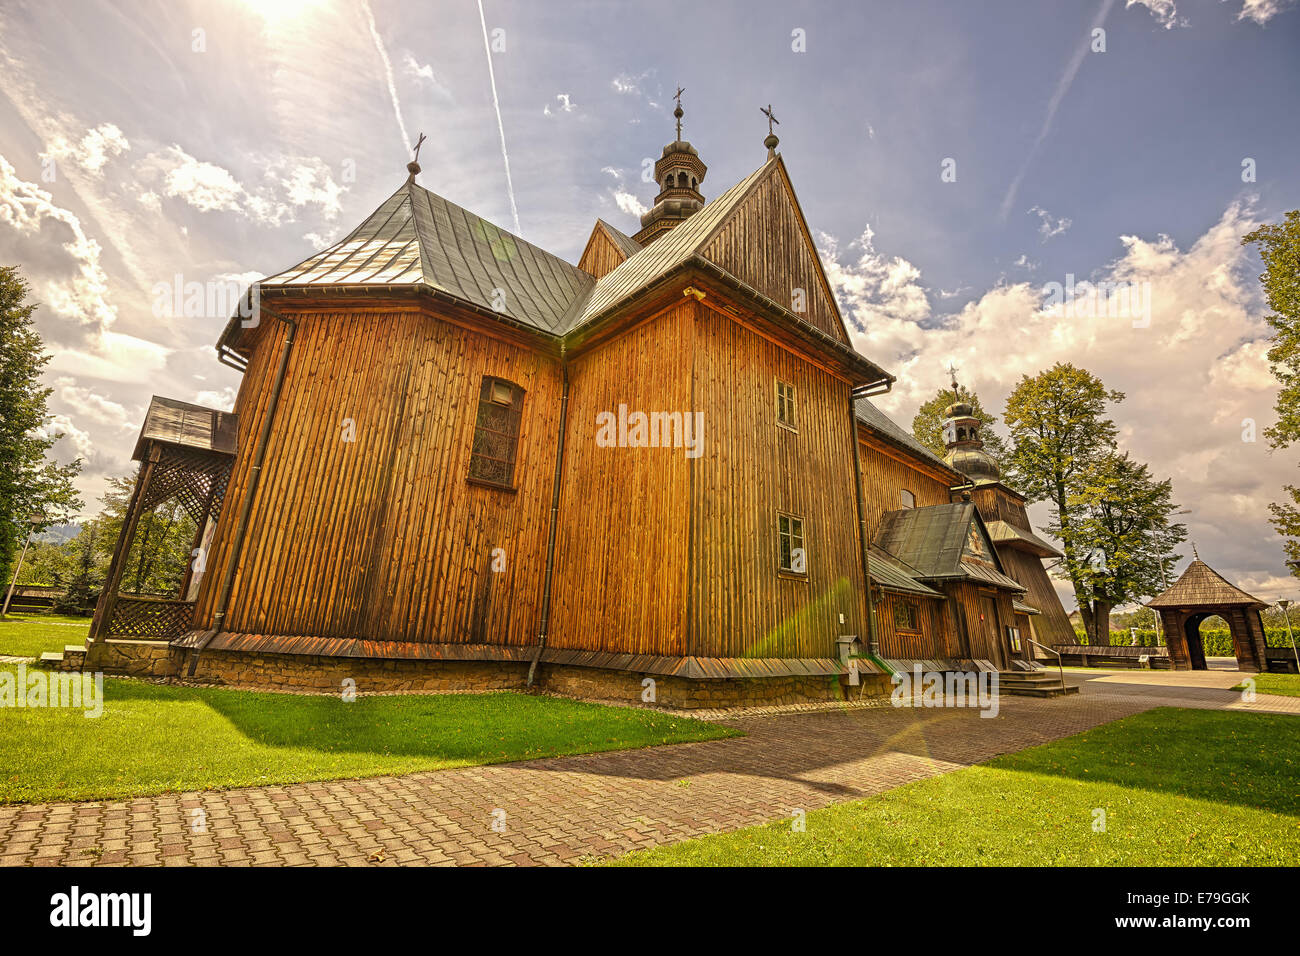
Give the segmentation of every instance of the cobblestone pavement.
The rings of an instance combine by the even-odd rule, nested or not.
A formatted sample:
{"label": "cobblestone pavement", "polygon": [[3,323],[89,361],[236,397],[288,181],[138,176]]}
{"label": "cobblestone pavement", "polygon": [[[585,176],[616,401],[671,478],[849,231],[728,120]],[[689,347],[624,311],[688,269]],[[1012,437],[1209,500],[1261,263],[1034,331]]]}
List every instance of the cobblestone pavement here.
{"label": "cobblestone pavement", "polygon": [[[747,826],[871,794],[1065,736],[1160,705],[1300,711],[1296,698],[1261,698],[1243,705],[1237,693],[1164,674],[1095,672],[1067,674],[1084,692],[1062,699],[1003,698],[999,717],[989,720],[968,709],[917,710],[876,707],[735,718],[729,721],[747,732],[742,738],[387,777],[166,795],[128,800],[0,806],[0,864],[72,865],[565,864]],[[193,833],[195,810],[201,810],[207,832]]]}

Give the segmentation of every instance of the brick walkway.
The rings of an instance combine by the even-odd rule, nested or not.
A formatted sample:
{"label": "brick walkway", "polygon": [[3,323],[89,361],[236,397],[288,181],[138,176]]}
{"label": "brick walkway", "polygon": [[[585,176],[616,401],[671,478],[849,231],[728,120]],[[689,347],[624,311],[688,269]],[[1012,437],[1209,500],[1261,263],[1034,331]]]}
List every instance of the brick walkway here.
{"label": "brick walkway", "polygon": [[[899,710],[883,707],[736,719],[749,736],[736,739],[388,777],[158,796],[126,801],[0,806],[0,865],[360,864],[563,864],[747,826],[869,794],[1065,736],[1159,705],[1222,707],[1229,703],[1220,687],[1203,689],[1215,698],[1158,695],[1089,673],[1082,695],[1054,700],[1003,698],[999,718],[986,720],[971,710]],[[1249,709],[1288,709],[1278,698],[1262,698]],[[192,832],[196,809],[202,812],[207,832]]]}

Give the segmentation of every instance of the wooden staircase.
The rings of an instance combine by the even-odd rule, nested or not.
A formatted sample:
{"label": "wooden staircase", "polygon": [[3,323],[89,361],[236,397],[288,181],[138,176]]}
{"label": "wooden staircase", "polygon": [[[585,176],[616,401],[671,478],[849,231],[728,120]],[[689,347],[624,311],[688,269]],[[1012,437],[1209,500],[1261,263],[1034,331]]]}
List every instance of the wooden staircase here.
{"label": "wooden staircase", "polygon": [[1079,693],[1079,687],[1067,685],[1058,673],[1045,670],[1014,671],[998,671],[999,694],[1051,698]]}

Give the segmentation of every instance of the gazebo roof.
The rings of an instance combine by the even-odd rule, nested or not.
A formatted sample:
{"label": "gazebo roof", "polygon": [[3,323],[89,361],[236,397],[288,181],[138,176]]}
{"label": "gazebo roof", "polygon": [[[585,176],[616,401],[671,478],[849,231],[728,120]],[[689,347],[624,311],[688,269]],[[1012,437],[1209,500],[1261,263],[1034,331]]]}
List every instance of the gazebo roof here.
{"label": "gazebo roof", "polygon": [[1254,606],[1262,609],[1269,605],[1231,584],[1197,557],[1183,573],[1175,584],[1147,603],[1148,607],[1158,608],[1228,606]]}
{"label": "gazebo roof", "polygon": [[132,456],[133,460],[143,461],[150,442],[157,442],[225,455],[235,455],[236,449],[238,419],[235,414],[156,395],[152,398]]}

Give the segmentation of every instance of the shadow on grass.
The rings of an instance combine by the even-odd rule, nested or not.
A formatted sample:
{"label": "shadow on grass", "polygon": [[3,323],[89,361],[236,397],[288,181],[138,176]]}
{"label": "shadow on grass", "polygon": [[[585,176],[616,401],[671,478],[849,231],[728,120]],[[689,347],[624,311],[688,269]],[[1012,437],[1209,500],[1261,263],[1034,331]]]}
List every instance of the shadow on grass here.
{"label": "shadow on grass", "polygon": [[[320,753],[433,758],[454,763],[514,759],[730,736],[732,732],[716,725],[657,713],[506,692],[479,694],[360,696],[348,703],[339,696],[281,694],[209,688],[187,688],[110,680],[105,687],[106,707],[111,709],[115,703],[200,704],[225,719],[242,737],[268,747],[306,749]],[[191,718],[177,714],[179,725],[189,724]]]}

